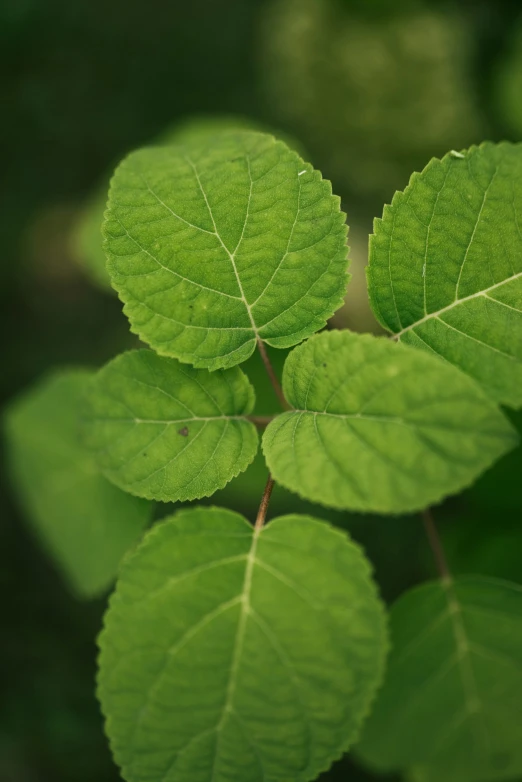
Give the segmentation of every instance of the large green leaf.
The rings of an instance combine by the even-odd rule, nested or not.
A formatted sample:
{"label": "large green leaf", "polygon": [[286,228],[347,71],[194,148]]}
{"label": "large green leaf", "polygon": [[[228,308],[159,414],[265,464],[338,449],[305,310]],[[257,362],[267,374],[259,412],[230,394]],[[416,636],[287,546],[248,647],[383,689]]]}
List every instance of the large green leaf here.
{"label": "large green leaf", "polygon": [[478,782],[512,780],[522,773],[522,587],[509,582],[477,577],[462,577],[455,580],[426,584],[407,593],[393,607],[391,613],[392,650],[386,680],[364,730],[359,752],[366,761],[380,771],[395,770],[414,765],[427,765],[430,770],[429,779]]}
{"label": "large green leaf", "polygon": [[251,355],[258,339],[278,348],[292,346],[319,329],[342,303],[347,281],[346,227],[338,198],[331,195],[331,185],[283,143],[268,135],[251,132],[226,133],[177,146],[145,149],[132,154],[119,166],[112,182],[104,230],[109,272],[123,302],[133,330],[157,351],[197,366],[213,369],[236,365]]}
{"label": "large green leaf", "polygon": [[287,399],[295,409],[278,417],[270,423],[263,437],[263,448],[269,467],[277,481],[307,499],[333,507],[386,513],[418,510],[469,484],[496,459],[516,444],[518,435],[496,406],[475,383],[454,367],[420,351],[379,338],[347,332],[323,332],[292,352],[285,363],[282,386]]}
{"label": "large green leaf", "polygon": [[310,517],[284,516],[255,531],[240,514],[216,508],[195,508],[181,512],[156,527],[123,566],[100,640],[99,694],[114,755],[127,782],[303,782],[313,779],[352,743],[381,679],[386,647],[384,612],[371,578],[368,561],[346,535]]}
{"label": "large green leaf", "polygon": [[78,417],[80,400],[92,375],[91,371],[74,369],[58,372],[46,378],[12,405],[6,415],[9,462],[20,502],[43,543],[76,592],[87,598],[103,592],[113,581],[122,555],[137,542],[150,518],[152,507],[149,503],[122,492],[106,480],[97,469],[92,456],[81,447],[78,438]]}
{"label": "large green leaf", "polygon": [[450,153],[441,160],[432,160],[422,173],[413,175],[406,190],[395,194],[391,206],[385,206],[382,220],[375,220],[375,233],[371,240],[368,277],[371,302],[378,320],[402,341],[441,356],[476,378],[497,401],[516,407],[522,404],[522,145],[485,143],[462,153]]}
{"label": "large green leaf", "polygon": [[110,362],[95,376],[88,390],[83,418],[83,436],[85,444],[95,455],[97,463],[104,475],[121,488],[143,497],[165,501],[190,500],[210,495],[223,486],[251,463],[258,448],[257,428],[245,418],[254,407],[254,391],[246,376],[237,368],[211,373],[183,365],[174,359],[159,356],[148,349],[124,353]]}

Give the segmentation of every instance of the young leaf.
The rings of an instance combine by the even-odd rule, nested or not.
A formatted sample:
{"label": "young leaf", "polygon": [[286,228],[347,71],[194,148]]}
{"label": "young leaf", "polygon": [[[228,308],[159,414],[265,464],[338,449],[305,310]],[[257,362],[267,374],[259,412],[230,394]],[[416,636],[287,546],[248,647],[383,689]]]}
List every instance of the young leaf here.
{"label": "young leaf", "polygon": [[440,355],[478,380],[495,400],[517,408],[522,402],[522,145],[485,143],[461,153],[450,153],[441,160],[432,160],[421,174],[414,174],[406,190],[395,194],[391,206],[385,207],[382,220],[375,220],[375,235],[370,239],[369,292],[374,312],[382,324],[404,342]]}
{"label": "young leaf", "polygon": [[258,447],[258,435],[255,427],[245,417],[254,407],[254,391],[246,376],[237,368],[211,373],[182,365],[178,361],[157,355],[148,349],[124,353],[107,364],[95,377],[88,390],[83,421],[84,444],[94,453],[98,465],[105,476],[122,489],[143,497],[165,501],[190,500],[207,496],[222,487],[252,462]]}
{"label": "young leaf", "polygon": [[152,504],[126,494],[109,483],[98,471],[91,455],[82,448],[78,440],[78,411],[81,398],[92,375],[91,371],[74,369],[58,372],[48,377],[12,405],[6,416],[9,465],[12,471],[19,499],[40,538],[75,591],[81,596],[89,597],[102,593],[114,579],[121,557],[140,537],[151,516]]}
{"label": "young leaf", "polygon": [[364,555],[344,534],[310,517],[283,516],[256,532],[241,515],[217,508],[194,508],[180,512],[155,528],[123,566],[100,640],[99,694],[115,758],[127,782],[264,782],[305,782],[314,778],[352,744],[381,678],[387,644],[384,613]]}
{"label": "young leaf", "polygon": [[277,481],[309,500],[338,508],[389,513],[419,510],[468,485],[497,458],[517,444],[517,434],[496,406],[471,379],[450,365],[420,351],[367,335],[331,331],[317,335],[291,353],[284,367],[283,387],[287,400],[295,409],[276,418],[267,428],[263,437],[263,448],[269,468]]}
{"label": "young leaf", "polygon": [[278,348],[292,346],[322,327],[343,301],[347,280],[346,228],[338,197],[332,196],[330,184],[284,144],[267,135],[251,132],[226,133],[173,147],[145,149],[131,154],[118,168],[112,182],[104,230],[109,272],[134,331],[157,351],[198,367],[213,369],[234,366],[251,356],[258,339]]}
{"label": "young leaf", "polygon": [[426,765],[430,768],[429,780],[495,781],[516,779],[522,772],[522,588],[514,583],[479,577],[463,577],[450,582],[430,583],[415,589],[400,598],[391,611],[392,651],[386,680],[364,731],[359,751],[363,759],[380,771],[395,770],[414,765]]}

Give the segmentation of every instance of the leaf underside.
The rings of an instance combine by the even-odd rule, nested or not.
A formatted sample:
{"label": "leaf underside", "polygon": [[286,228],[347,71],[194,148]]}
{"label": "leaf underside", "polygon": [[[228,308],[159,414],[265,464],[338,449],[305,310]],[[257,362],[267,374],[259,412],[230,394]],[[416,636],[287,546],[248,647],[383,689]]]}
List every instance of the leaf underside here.
{"label": "leaf underside", "polygon": [[8,412],[6,418],[9,462],[19,499],[42,542],[55,560],[74,590],[81,596],[92,597],[104,591],[114,579],[121,558],[139,539],[152,514],[151,504],[120,491],[100,474],[91,455],[80,444],[78,437],[78,418],[81,399],[93,373],[88,370],[59,371],[43,380],[27,394],[15,402]]}
{"label": "leaf underside", "polygon": [[339,199],[331,195],[331,185],[284,144],[265,134],[244,131],[219,135],[176,146],[145,149],[131,154],[118,168],[112,182],[103,231],[111,279],[122,300],[133,331],[158,352],[197,366],[212,369],[234,366],[250,357],[258,339],[278,348],[293,346],[320,328],[342,303],[347,283],[346,226]]}
{"label": "leaf underside", "polygon": [[137,552],[125,562],[100,640],[99,694],[114,755],[127,782],[301,782],[313,779],[343,752],[353,740],[380,681],[386,649],[384,612],[372,581],[368,561],[346,535],[309,517],[283,516],[256,533],[241,515],[217,508],[192,508],[167,519],[149,534]]}
{"label": "leaf underside", "polygon": [[338,508],[389,513],[419,510],[468,485],[496,459],[517,444],[517,434],[498,408],[474,381],[450,365],[420,351],[367,335],[330,331],[315,336],[292,352],[286,362],[283,375],[283,387],[286,398],[295,409],[276,418],[267,428],[263,437],[263,450],[275,480],[309,500]]}
{"label": "leaf underside", "polygon": [[385,207],[382,219],[375,221],[375,232],[371,239],[368,273],[369,292],[373,309],[380,322],[403,342],[439,355],[477,379],[496,401],[515,407],[522,406],[522,145],[486,143],[458,154],[450,153],[441,160],[432,160],[421,174],[414,174],[404,192],[397,192],[391,205]]}
{"label": "leaf underside", "polygon": [[398,770],[410,766],[426,766],[426,771],[418,774],[418,779],[445,780],[452,782],[496,782],[518,778],[522,771],[522,586],[508,582],[479,577],[461,577],[452,582],[430,583],[415,589],[400,598],[391,611],[392,649],[386,679],[365,729],[358,751],[364,760],[380,771]]}
{"label": "leaf underside", "polygon": [[125,353],[112,360],[96,375],[89,387],[83,418],[83,438],[86,446],[92,451],[103,474],[119,487],[140,496],[164,501],[187,500],[208,496],[223,486],[251,463],[258,449],[258,436],[255,426],[244,417],[252,411],[254,404],[254,390],[246,377],[238,367],[211,373],[184,365],[175,360],[144,349]]}

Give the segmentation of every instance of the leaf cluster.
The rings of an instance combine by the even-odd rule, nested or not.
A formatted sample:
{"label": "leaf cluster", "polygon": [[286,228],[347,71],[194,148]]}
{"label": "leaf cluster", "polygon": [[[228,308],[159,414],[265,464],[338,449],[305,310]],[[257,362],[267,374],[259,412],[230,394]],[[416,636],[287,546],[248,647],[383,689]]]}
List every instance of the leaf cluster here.
{"label": "leaf cluster", "polygon": [[[253,782],[313,779],[354,743],[367,717],[358,752],[362,761],[382,771],[403,771],[458,782],[510,779],[522,772],[520,703],[522,644],[520,586],[484,578],[452,578],[442,558],[442,579],[406,593],[390,611],[392,651],[382,689],[388,644],[386,616],[366,557],[347,535],[314,518],[293,514],[264,523],[273,480],[308,501],[332,508],[390,515],[420,511],[470,486],[519,441],[516,430],[500,406],[522,407],[522,147],[487,144],[431,161],[385,209],[371,240],[368,279],[372,308],[391,339],[323,329],[342,303],[348,278],[345,216],[327,181],[287,145],[269,135],[247,130],[195,133],[128,155],[113,176],[103,230],[108,272],[133,330],[149,347],[119,355],[97,372],[67,371],[48,380],[12,407],[7,420],[13,470],[29,513],[57,560],[85,595],[107,587],[123,554],[136,542],[150,516],[151,502],[185,502],[210,496],[248,468],[261,447],[270,476],[255,525],[226,509],[201,507],[180,510],[159,523],[124,560],[100,640],[99,694],[114,755],[127,782]],[[258,347],[284,409],[277,416],[256,416],[255,388],[240,367]],[[268,349],[290,348],[280,388],[269,359]],[[104,550],[96,569],[89,564]]]}

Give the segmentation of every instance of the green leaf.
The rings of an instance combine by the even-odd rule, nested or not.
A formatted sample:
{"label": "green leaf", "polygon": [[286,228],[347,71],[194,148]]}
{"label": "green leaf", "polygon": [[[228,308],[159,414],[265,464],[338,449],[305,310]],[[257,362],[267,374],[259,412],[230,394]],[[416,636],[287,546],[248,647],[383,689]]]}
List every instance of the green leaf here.
{"label": "green leaf", "polygon": [[94,453],[98,466],[105,476],[119,487],[139,496],[165,501],[188,500],[209,496],[227,483],[252,462],[258,447],[258,437],[256,427],[244,417],[252,411],[254,404],[254,391],[246,376],[237,368],[211,373],[182,365],[178,361],[157,355],[148,349],[124,353],[110,362],[95,376],[88,391],[83,421],[84,444]]}
{"label": "green leaf", "polygon": [[197,366],[213,369],[233,366],[249,358],[260,339],[277,348],[292,346],[319,329],[342,303],[347,281],[346,227],[338,198],[331,195],[331,185],[283,143],[267,135],[250,132],[227,133],[173,147],[145,149],[131,154],[118,168],[112,182],[104,230],[109,272],[134,331],[158,352]]}
{"label": "green leaf", "polygon": [[462,153],[451,152],[441,160],[432,160],[420,175],[414,173],[406,190],[395,194],[391,206],[385,207],[382,220],[375,220],[375,234],[371,239],[368,277],[371,302],[379,321],[403,342],[438,354],[479,381],[495,400],[514,407],[522,406],[522,145],[485,143]]}
{"label": "green leaf", "polygon": [[279,782],[312,780],[352,744],[381,679],[386,648],[384,612],[363,553],[345,534],[309,517],[283,516],[256,532],[241,515],[217,508],[195,508],[180,512],[156,527],[124,564],[100,640],[99,694],[114,755],[127,782]]}
{"label": "green leaf", "polygon": [[113,582],[122,555],[139,540],[152,512],[151,504],[128,495],[116,488],[99,473],[91,455],[82,448],[78,440],[78,414],[81,397],[92,375],[89,370],[68,369],[50,375],[13,403],[5,415],[9,462],[19,500],[40,539],[74,590],[81,596],[90,597],[101,593]]}
{"label": "green leaf", "polygon": [[[106,266],[106,256],[102,242],[101,228],[107,203],[110,176],[103,184],[84,205],[73,228],[71,242],[74,256],[92,282],[106,291],[114,293]],[[160,136],[153,140],[154,145],[168,145],[199,141],[206,141],[213,136],[226,131],[249,130],[262,130],[259,124],[241,116],[219,115],[193,117],[169,127]],[[299,152],[297,140],[285,136],[284,141]]]}
{"label": "green leaf", "polygon": [[267,428],[263,437],[263,451],[275,480],[307,499],[337,508],[388,513],[419,510],[468,485],[497,458],[517,444],[517,434],[496,406],[473,381],[451,366],[423,352],[367,335],[332,331],[317,335],[291,353],[284,367],[283,388],[286,398],[295,409],[276,418]]}
{"label": "green leaf", "polygon": [[429,779],[492,782],[514,779],[522,773],[522,588],[509,582],[477,577],[463,577],[455,580],[426,584],[403,595],[391,610],[391,629],[393,649],[385,682],[365,729],[358,751],[366,762],[380,771],[395,770],[414,765],[427,765],[430,770]]}

